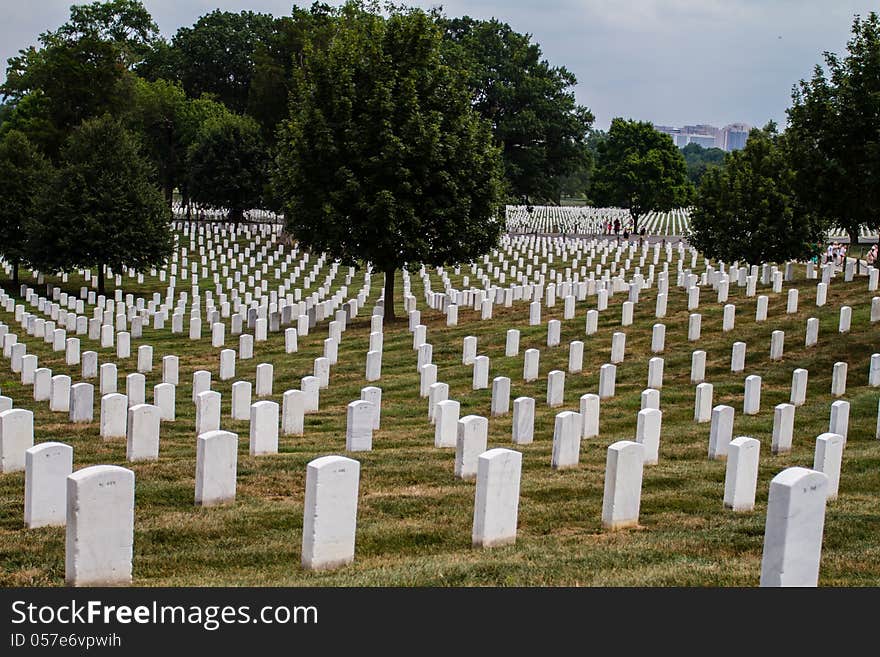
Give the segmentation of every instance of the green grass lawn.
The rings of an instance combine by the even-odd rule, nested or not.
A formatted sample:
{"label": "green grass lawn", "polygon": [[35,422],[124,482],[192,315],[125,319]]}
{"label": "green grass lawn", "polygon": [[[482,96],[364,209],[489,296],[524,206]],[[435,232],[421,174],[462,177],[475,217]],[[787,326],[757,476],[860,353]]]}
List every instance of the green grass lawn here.
{"label": "green grass lawn", "polygon": [[[672,264],[667,319],[654,319],[656,288],[643,290],[632,327],[619,328],[624,293],[616,293],[600,316],[598,334],[584,336],[584,317],[597,298],[577,303],[576,319],[562,321],[561,347],[546,348],[546,321],[562,318],[563,302],[542,310],[542,326],[528,326],[528,302],[494,308],[494,319],[480,322],[479,313],[461,307],[458,327],[447,327],[443,314],[426,308],[418,275],[410,278],[441,380],[461,404],[461,414],[489,415],[492,376],[511,377],[511,397],[534,396],[537,410],[534,444],[518,447],[511,444],[511,415],[489,419],[489,447],[511,447],[524,452],[517,541],[514,546],[485,550],[470,547],[475,483],[453,478],[454,449],[435,449],[426,398],[421,400],[411,335],[404,320],[385,326],[382,381],[368,384],[364,377],[371,308],[381,289],[382,276],[373,274],[369,302],[345,331],[328,390],[321,390],[319,413],[307,415],[304,437],[281,437],[279,455],[248,456],[248,423],[229,419],[233,381],[218,381],[219,348],[211,348],[209,326],[198,343],[180,334],[146,328],[141,340],[132,340],[132,357],[119,362],[119,388],[124,392],[124,375],[136,370],[137,344],[154,345],[154,371],[147,375],[147,400],[152,402],[152,386],[161,381],[161,356],[171,353],[181,357],[176,422],[163,424],[158,462],[127,464],[124,440],[102,441],[98,434],[100,400],[96,385],[95,423],[70,425],[65,414],[54,414],[10,373],[8,360],[0,360],[0,391],[35,413],[35,442],[58,440],[74,446],[74,468],[103,463],[130,467],[136,474],[133,584],[141,586],[482,586],[751,586],[758,585],[769,479],[788,466],[812,467],[815,437],[828,429],[832,365],[839,360],[850,363],[846,398],[852,405],[838,499],[827,506],[820,584],[832,586],[880,586],[880,442],[874,438],[880,389],[867,387],[870,354],[880,351],[880,325],[869,323],[871,297],[864,276],[845,284],[841,275],[830,285],[826,307],[815,308],[815,286],[798,267],[799,313],[785,315],[786,296],[759,284],[758,293],[770,295],[768,322],[754,323],[756,300],[732,283],[729,302],[737,305],[735,330],[721,333],[722,309],[710,287],[701,291],[702,337],[698,343],[687,342],[686,294],[676,287]],[[373,435],[373,451],[351,454],[362,463],[355,562],[331,572],[305,572],[300,565],[306,463],[321,455],[344,454],[346,407],[366,384],[383,388],[382,428]],[[639,527],[615,532],[603,531],[600,519],[607,445],[634,437],[641,391],[646,387],[652,324],[666,323],[665,379],[661,395],[663,418],[659,464],[645,469]],[[691,351],[707,351],[706,380],[714,384],[714,403],[735,407],[734,436],[747,435],[762,441],[756,510],[738,515],[722,508],[725,462],[707,460],[709,425],[693,423],[694,387],[689,381]],[[64,584],[64,528],[23,529],[24,473],[0,474],[0,586],[55,586]],[[192,373],[200,368],[213,371],[212,388],[222,393],[222,428],[239,433],[237,500],[229,506],[200,508],[193,505],[196,445],[194,405],[190,402]],[[626,359],[618,366],[616,397],[601,402],[600,437],[583,441],[579,467],[558,473],[550,468],[554,416],[564,410],[578,410],[579,395],[598,390],[598,367],[609,361],[612,332],[626,332]],[[326,321],[299,339],[299,352],[285,355],[283,332],[255,345],[255,359],[236,362],[236,380],[254,380],[257,363],[274,363],[274,402],[311,372],[327,334]],[[799,366],[810,370],[806,404],[796,409],[793,451],[780,457],[769,454],[774,406],[789,400],[792,371]],[[546,407],[546,375],[551,369],[567,369],[569,341],[585,341],[584,372],[566,375],[564,408]],[[65,366],[63,353],[24,333],[9,312],[0,317],[39,357],[39,366],[80,379],[80,368]],[[490,357],[490,390],[471,391],[471,368],[461,365],[462,338],[476,335],[479,354]],[[749,373],[763,376],[760,415],[742,416],[743,382]],[[523,353],[530,347],[541,350],[539,381],[522,382]],[[734,341],[747,341],[746,371],[737,375],[728,370]],[[785,355],[781,362],[769,362],[770,333],[785,330]],[[819,345],[811,350],[803,347],[807,317],[820,318]],[[149,276],[140,287],[125,279],[125,291],[147,296],[166,287]],[[504,357],[506,329],[521,329],[519,356]],[[852,332],[837,334],[839,306],[853,307]],[[115,360],[115,352],[83,339],[82,350],[98,350],[100,363]],[[82,281],[73,275],[63,288],[77,294]],[[359,270],[348,288],[354,297],[364,278]],[[238,348],[227,326],[226,348]],[[443,290],[438,275],[431,274],[433,290]],[[340,285],[348,268],[340,267],[335,285]]]}

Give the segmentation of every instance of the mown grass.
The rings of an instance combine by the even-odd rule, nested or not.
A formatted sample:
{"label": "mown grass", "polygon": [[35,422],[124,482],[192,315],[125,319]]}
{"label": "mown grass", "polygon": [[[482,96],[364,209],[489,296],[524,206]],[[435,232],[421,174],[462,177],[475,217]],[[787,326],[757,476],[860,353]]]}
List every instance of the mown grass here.
{"label": "mown grass", "polygon": [[[721,332],[722,309],[710,287],[701,291],[702,339],[688,343],[686,295],[675,287],[673,277],[666,320],[654,319],[655,289],[643,290],[632,327],[619,327],[624,294],[614,294],[594,336],[584,336],[584,317],[596,297],[577,303],[576,319],[562,321],[562,347],[546,348],[546,321],[562,318],[563,303],[542,310],[542,326],[529,327],[527,303],[495,307],[493,320],[480,321],[478,312],[461,308],[458,327],[446,327],[444,315],[425,308],[417,275],[411,280],[439,374],[465,414],[489,415],[491,390],[471,391],[471,368],[461,365],[462,338],[477,335],[479,352],[491,358],[490,377],[510,376],[513,396],[535,396],[537,411],[534,444],[516,447],[524,454],[517,544],[485,551],[471,548],[474,484],[453,478],[454,449],[435,449],[425,399],[419,398],[416,356],[405,320],[384,327],[382,428],[374,434],[373,451],[353,454],[362,464],[355,563],[337,571],[313,573],[299,567],[306,463],[320,455],[345,453],[345,407],[363,388],[371,303],[348,325],[328,390],[321,390],[321,412],[307,416],[304,437],[281,437],[279,455],[248,456],[248,423],[229,419],[232,381],[218,381],[219,349],[211,348],[209,330],[201,342],[150,328],[132,346],[132,358],[119,362],[120,389],[127,373],[135,371],[137,344],[154,345],[154,371],[147,375],[148,402],[161,376],[161,356],[173,352],[181,357],[176,422],[163,424],[158,462],[127,464],[123,439],[105,442],[98,437],[98,394],[94,424],[74,426],[33,398],[2,361],[0,387],[19,406],[35,410],[36,441],[61,440],[74,446],[76,468],[99,463],[121,464],[136,471],[134,584],[142,586],[469,586],[473,585],[628,586],[752,586],[758,584],[769,480],[786,466],[812,466],[815,437],[828,429],[832,363],[843,360],[850,364],[846,398],[853,405],[838,499],[827,507],[820,584],[834,586],[880,585],[880,443],[875,438],[879,389],[866,386],[870,354],[880,351],[880,330],[869,322],[870,296],[863,276],[850,283],[834,279],[825,308],[815,308],[815,281],[804,281],[802,269],[780,295],[761,285],[757,293],[770,295],[769,321],[754,323],[755,301],[733,284],[729,302],[738,305],[734,331]],[[645,470],[639,528],[616,532],[603,531],[600,521],[607,445],[634,437],[641,392],[646,386],[652,324],[662,321],[667,326],[660,463]],[[762,441],[756,510],[738,515],[722,508],[725,462],[707,460],[709,425],[693,423],[694,388],[689,379],[691,351],[707,351],[706,380],[714,384],[714,404],[728,403],[736,408],[735,433]],[[222,394],[223,428],[239,433],[238,491],[235,504],[205,509],[194,506],[195,441],[191,383],[195,369],[211,369],[214,388]],[[0,586],[55,586],[64,582],[64,528],[25,530],[22,524],[24,473],[0,475]],[[601,403],[600,438],[583,441],[579,467],[558,473],[549,467],[554,417],[561,410],[578,410],[579,395],[598,390],[598,368],[609,360],[612,332],[627,333],[626,360],[618,366],[616,397]],[[236,380],[254,380],[257,363],[274,363],[274,402],[312,371],[313,360],[322,354],[326,323],[299,340],[299,352],[285,355],[283,334],[271,334],[268,342],[256,343],[254,360],[237,362]],[[807,403],[796,410],[793,452],[780,456],[769,454],[774,404],[788,401],[793,368],[809,369]],[[564,408],[546,408],[546,374],[553,369],[567,370],[569,341],[585,341],[584,372],[566,375]],[[63,354],[22,332],[9,313],[0,312],[0,319],[23,337],[41,365],[80,380],[79,367],[66,368]],[[742,416],[743,381],[749,373],[763,376],[761,413],[753,417]],[[489,447],[512,447],[510,415],[489,420]],[[522,382],[523,352],[530,347],[541,349],[539,381]],[[738,340],[748,342],[745,373],[729,372],[731,345]],[[785,330],[785,356],[781,362],[769,362],[770,333]],[[505,331],[512,327],[522,331],[519,356],[504,358]],[[820,318],[819,346],[807,350],[803,345],[807,317]],[[837,333],[838,310],[844,303],[853,307],[852,332]],[[792,284],[801,290],[798,314],[785,315],[786,292]],[[164,284],[149,280],[129,293],[164,292]],[[380,294],[381,276],[372,277],[371,302]],[[115,351],[98,349],[101,363],[115,358]],[[349,286],[349,297],[363,282],[360,271]],[[78,293],[80,282],[72,278],[64,287]],[[238,346],[227,327],[227,348]],[[96,345],[83,340],[83,351]]]}

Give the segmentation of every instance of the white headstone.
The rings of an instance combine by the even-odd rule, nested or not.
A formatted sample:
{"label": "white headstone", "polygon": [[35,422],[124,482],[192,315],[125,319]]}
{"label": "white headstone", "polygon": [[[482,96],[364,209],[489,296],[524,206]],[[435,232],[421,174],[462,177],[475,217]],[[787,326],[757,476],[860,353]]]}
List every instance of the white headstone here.
{"label": "white headstone", "polygon": [[66,524],[67,476],[71,474],[73,462],[73,448],[63,443],[55,442],[44,442],[25,450],[25,476],[24,521],[26,527],[31,528],[47,526],[62,526]]}
{"label": "white headstone", "polygon": [[507,377],[494,377],[492,385],[491,416],[502,416],[508,414],[510,409],[510,394],[511,380]]}
{"label": "white headstone", "polygon": [[842,436],[845,447],[847,441],[850,410],[850,405],[849,401],[839,400],[832,403],[829,424],[829,432],[838,434]]}
{"label": "white headstone", "polygon": [[743,411],[744,415],[757,415],[760,409],[761,391],[762,378],[757,375],[749,375],[745,380]]}
{"label": "white headstone", "polygon": [[274,368],[271,363],[260,363],[256,369],[256,380],[255,393],[257,397],[264,397],[272,395],[273,384]]}
{"label": "white headstone", "polygon": [[437,403],[435,409],[435,447],[455,447],[457,436],[457,424],[459,419],[460,405],[458,401],[452,400],[444,400]]}
{"label": "white headstone", "polygon": [[372,430],[379,430],[381,422],[381,408],[382,392],[381,388],[373,386],[368,386],[361,389],[361,400],[367,401],[373,404],[373,419]]}
{"label": "white headstone", "polygon": [[772,437],[771,451],[774,455],[787,453],[791,451],[794,424],[795,406],[791,404],[783,404],[775,405],[774,412],[774,419]]}
{"label": "white headstone", "polygon": [[547,398],[547,405],[552,408],[563,405],[564,401],[565,373],[559,370],[553,370],[548,375]]}
{"label": "white headstone", "polygon": [[456,447],[454,473],[454,477],[466,480],[473,479],[477,476],[477,459],[479,455],[486,451],[488,436],[488,422],[486,418],[474,415],[469,415],[460,419],[457,425]]}
{"label": "white headstone", "polygon": [[372,447],[372,436],[374,416],[375,411],[371,402],[363,400],[349,402],[347,409],[346,442],[346,451],[370,451]]}
{"label": "white headstone", "polygon": [[159,452],[160,426],[160,416],[159,409],[152,405],[143,403],[128,407],[126,438],[126,457],[128,461],[157,460]]}
{"label": "white headstone", "polygon": [[331,569],[353,562],[354,556],[360,464],[355,460],[339,456],[324,456],[310,462],[307,467],[302,549],[302,567],[309,570]]}
{"label": "white headstone", "polygon": [[126,396],[118,393],[110,393],[101,397],[100,418],[100,436],[105,440],[113,438],[125,438],[127,434],[127,420],[128,400]]}
{"label": "white headstone", "polygon": [[711,414],[710,437],[709,443],[708,458],[714,460],[725,459],[728,455],[728,448],[733,436],[734,408],[726,405],[717,405],[712,410]]}
{"label": "white headstone", "polygon": [[221,393],[209,390],[200,393],[197,397],[196,402],[195,435],[199,435],[220,429],[221,402]]}
{"label": "white headstone", "polygon": [[519,351],[520,331],[516,329],[509,329],[506,334],[505,353],[506,358],[518,355]]}
{"label": "white headstone", "polygon": [[169,383],[159,383],[153,387],[153,404],[159,408],[160,421],[175,421],[176,415],[176,386]]}
{"label": "white headstone", "polygon": [[612,336],[612,341],[610,362],[613,364],[618,364],[624,361],[625,356],[626,334],[619,332],[615,332]]}
{"label": "white headstone", "polygon": [[26,460],[26,451],[34,446],[34,432],[33,411],[14,408],[0,412],[0,474],[25,470]]}
{"label": "white headstone", "polygon": [[139,404],[144,404],[146,401],[146,393],[145,388],[146,384],[144,375],[140,373],[132,373],[126,376],[126,394],[128,401],[129,407]]}
{"label": "white headstone", "polygon": [[614,530],[638,525],[644,460],[643,446],[638,443],[624,440],[616,442],[608,447],[607,453],[602,514],[603,528]]}
{"label": "white headstone", "polygon": [[[293,389],[285,392],[282,397],[281,428],[282,435],[302,435],[304,432],[304,393],[300,390]],[[250,399],[250,394],[248,394],[248,403]],[[233,387],[233,397],[235,392]]]}
{"label": "white headstone", "polygon": [[519,494],[521,474],[522,453],[512,450],[497,448],[481,453],[478,458],[473,527],[472,532],[472,544],[477,547],[493,547],[511,544],[516,540]]}
{"label": "white headstone", "polygon": [[794,586],[799,587],[815,587],[818,583],[819,569],[828,485],[828,478],[824,473],[801,467],[790,467],[775,476],[770,484],[764,540],[760,585],[766,587]]}
{"label": "white headstone", "polygon": [[93,586],[130,585],[132,577],[134,507],[134,472],[128,469],[109,465],[98,465],[80,469],[66,478],[67,492],[65,566],[65,582],[71,586]]}
{"label": "white headstone", "polygon": [[665,324],[654,324],[652,330],[652,334],[651,349],[652,353],[662,353],[665,349],[665,342],[666,328]]}
{"label": "white headstone", "polygon": [[179,358],[175,355],[167,355],[162,357],[162,383],[169,383],[175,386],[179,384]]}
{"label": "white headstone", "polygon": [[519,397],[514,400],[512,430],[512,441],[516,444],[529,444],[533,443],[534,433],[535,399],[528,397]]}
{"label": "white headstone", "polygon": [[251,456],[278,453],[279,421],[279,405],[275,402],[264,400],[252,404],[250,408],[250,419],[249,452]]}
{"label": "white headstone", "polygon": [[211,506],[234,501],[236,493],[238,435],[227,431],[215,430],[198,435],[197,440],[196,478],[195,485],[195,505]]}
{"label": "white headstone", "polygon": [[232,384],[231,391],[232,396],[231,411],[231,418],[234,420],[239,420],[250,421],[250,410],[252,395],[252,384],[248,381],[238,381]]}
{"label": "white headstone", "polygon": [[706,352],[702,350],[697,350],[692,352],[691,367],[691,383],[697,384],[702,383],[705,379]]}
{"label": "white headstone", "polygon": [[782,359],[784,351],[784,332],[780,330],[774,330],[771,335],[770,358],[771,361]]}
{"label": "white headstone", "polygon": [[556,415],[554,427],[553,443],[551,459],[551,466],[558,470],[576,467],[579,461],[581,435],[582,431],[582,419],[579,413],[565,411]]}
{"label": "white headstone", "polygon": [[799,406],[805,404],[808,375],[808,370],[800,368],[798,368],[793,371],[791,391],[790,399],[790,403],[795,406]]}
{"label": "white headstone", "polygon": [[70,376],[64,375],[56,375],[52,377],[52,387],[50,401],[50,412],[69,412],[70,408],[70,396],[71,380]]}
{"label": "white headstone", "polygon": [[760,449],[760,442],[754,438],[746,437],[738,437],[729,443],[725,480],[723,505],[736,512],[746,512],[754,509]]}
{"label": "white headstone", "polygon": [[605,399],[613,397],[615,394],[616,378],[616,365],[608,363],[610,364],[605,364],[600,367],[599,389],[599,395],[600,399]]}
{"label": "white headstone", "polygon": [[93,421],[94,403],[94,386],[89,383],[78,383],[71,386],[70,390],[69,421],[73,423],[89,423]]}
{"label": "white headstone", "polygon": [[637,419],[636,442],[642,445],[643,449],[644,461],[646,465],[653,465],[658,463],[659,457],[659,448],[662,419],[662,412],[657,409],[645,409],[639,411]]}
{"label": "white headstone", "polygon": [[489,365],[489,358],[486,356],[477,356],[474,360],[472,383],[473,390],[488,389]]}
{"label": "white headstone", "polygon": [[117,381],[118,377],[117,372],[117,367],[115,363],[105,363],[100,366],[100,394],[104,395],[117,392]]}
{"label": "white headstone", "polygon": [[824,433],[817,437],[814,458],[813,469],[825,474],[828,478],[827,495],[827,500],[835,500],[838,495],[840,474],[844,444],[844,440],[841,435],[834,433]]}
{"label": "white headstone", "polygon": [[835,397],[843,396],[846,392],[847,374],[848,364],[842,361],[834,363],[832,374],[831,395]]}
{"label": "white headstone", "polygon": [[695,404],[694,421],[699,423],[710,422],[711,420],[713,391],[713,385],[708,383],[701,383],[696,386],[695,395]]}

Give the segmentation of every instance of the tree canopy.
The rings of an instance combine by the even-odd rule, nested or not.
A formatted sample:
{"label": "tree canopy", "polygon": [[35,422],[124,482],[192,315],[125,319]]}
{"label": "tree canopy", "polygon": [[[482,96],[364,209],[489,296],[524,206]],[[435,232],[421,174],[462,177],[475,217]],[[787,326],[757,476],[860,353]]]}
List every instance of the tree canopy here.
{"label": "tree canopy", "polygon": [[199,203],[229,210],[230,220],[240,221],[246,209],[260,207],[265,188],[268,184],[268,158],[257,123],[248,117],[239,116],[229,113],[210,118],[205,121],[187,153],[188,188],[192,199]]}
{"label": "tree canopy", "polygon": [[108,2],[71,6],[69,20],[56,30],[42,33],[39,37],[40,48],[30,47],[8,60],[7,79],[0,92],[16,106],[8,121],[11,127],[22,130],[48,154],[55,159],[64,140],[82,121],[108,112],[117,114],[127,103],[123,81],[129,69],[145,57],[159,31],[139,0],[112,0]]}
{"label": "tree canopy", "polygon": [[689,204],[693,196],[693,187],[687,177],[687,169],[684,157],[668,135],[657,132],[651,123],[615,118],[605,139],[597,145],[598,155],[597,168],[593,176],[592,197],[597,204],[630,209],[634,223],[633,231],[637,231],[639,218],[650,211],[666,211]]}
{"label": "tree canopy", "polygon": [[353,265],[366,261],[385,274],[385,317],[394,318],[393,290],[395,271],[406,266],[451,264],[477,257],[496,244],[503,223],[497,209],[500,196],[500,159],[488,124],[471,106],[472,97],[462,72],[447,59],[441,31],[429,15],[418,9],[394,9],[386,20],[364,4],[350,2],[338,9],[336,30],[324,49],[307,45],[290,106],[290,118],[284,126],[274,178],[277,193],[285,200],[288,231],[306,246]]}
{"label": "tree canopy", "polygon": [[796,172],[795,185],[801,201],[815,212],[847,231],[853,244],[857,242],[860,227],[865,226],[875,230],[880,229],[880,188],[876,183],[880,173],[880,44],[880,17],[872,11],[866,19],[855,16],[846,55],[842,58],[832,53],[824,53],[828,76],[821,66],[816,66],[810,81],[801,80],[792,93],[792,105],[788,111],[789,125],[787,131],[791,163]]}
{"label": "tree canopy", "polygon": [[592,112],[576,103],[572,89],[577,82],[576,77],[564,67],[553,67],[544,59],[539,45],[531,41],[530,35],[516,32],[507,24],[495,19],[479,20],[467,16],[459,18],[437,18],[447,37],[458,49],[458,56],[465,71],[476,110],[491,123],[496,142],[501,146],[508,197],[518,201],[524,197],[533,203],[559,203],[565,178],[579,171],[589,170],[590,163],[585,143],[593,121]]}
{"label": "tree canopy", "polygon": [[683,147],[681,150],[686,162],[688,178],[695,187],[698,187],[704,174],[709,168],[713,167],[724,166],[726,152],[718,148],[706,148],[696,143],[690,143]]}
{"label": "tree canopy", "polygon": [[730,262],[737,260],[754,264],[762,262],[780,262],[811,257],[820,247],[826,225],[801,204],[794,192],[795,175],[788,163],[784,140],[771,131],[752,129],[744,149],[728,154],[725,168],[710,168],[703,177],[695,207],[691,215],[691,231],[688,241],[707,256]]}
{"label": "tree canopy", "polygon": [[32,220],[37,210],[37,201],[45,195],[45,189],[51,174],[51,164],[27,138],[23,133],[13,130],[5,133],[0,140],[0,253],[13,267],[13,282],[17,284],[19,280],[19,264],[28,261],[28,232],[25,225]]}
{"label": "tree canopy", "polygon": [[136,137],[123,127],[120,121],[106,115],[85,122],[73,132],[62,150],[61,164],[53,176],[36,217],[28,226],[30,237],[38,248],[30,248],[30,259],[38,267],[49,270],[68,270],[81,267],[98,267],[99,293],[104,293],[104,273],[107,265],[117,272],[129,267],[142,272],[147,267],[161,265],[168,258],[173,242],[169,210],[160,191],[153,182],[154,174],[147,159],[141,155]]}
{"label": "tree canopy", "polygon": [[245,111],[255,70],[254,58],[259,44],[269,42],[273,35],[274,19],[271,15],[245,11],[237,13],[215,10],[198,19],[194,26],[180,28],[172,39],[171,50],[171,60],[174,70],[188,95],[194,98],[209,92],[234,112],[241,113]]}

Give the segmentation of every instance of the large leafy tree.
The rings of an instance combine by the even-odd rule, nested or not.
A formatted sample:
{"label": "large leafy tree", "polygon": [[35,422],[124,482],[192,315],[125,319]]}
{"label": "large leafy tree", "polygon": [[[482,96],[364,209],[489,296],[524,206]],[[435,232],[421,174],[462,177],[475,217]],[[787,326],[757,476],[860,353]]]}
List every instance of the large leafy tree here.
{"label": "large leafy tree", "polygon": [[49,270],[68,270],[81,267],[98,267],[98,292],[105,293],[105,269],[108,265],[116,272],[128,267],[139,271],[164,263],[172,249],[171,214],[158,187],[153,183],[154,173],[149,162],[140,152],[137,138],[116,119],[106,115],[84,122],[69,138],[62,152],[62,161],[42,201],[37,217],[29,226],[30,241],[29,260],[41,268]]}
{"label": "large leafy tree", "polygon": [[26,223],[35,215],[38,200],[45,195],[46,186],[51,174],[51,165],[23,133],[13,130],[5,133],[0,141],[0,253],[13,267],[13,284],[19,284],[19,264],[27,260],[28,246]]}
{"label": "large leafy tree", "polygon": [[688,178],[693,183],[695,187],[699,186],[703,176],[709,168],[723,165],[726,153],[722,149],[716,148],[706,148],[696,143],[689,143],[680,150],[686,161]]}
{"label": "large leafy tree", "polygon": [[737,260],[755,264],[763,262],[779,262],[810,257],[820,247],[826,225],[801,204],[794,192],[795,175],[788,163],[784,139],[776,135],[771,128],[751,131],[745,148],[727,155],[725,168],[709,168],[703,177],[697,200],[691,216],[691,231],[688,241],[707,256],[731,262]]}
{"label": "large leafy tree", "polygon": [[466,70],[475,109],[491,123],[494,136],[501,146],[508,196],[517,199],[525,198],[534,203],[559,203],[565,176],[589,170],[590,164],[585,142],[594,118],[588,109],[576,103],[572,89],[578,80],[564,67],[553,67],[544,59],[539,45],[531,42],[530,35],[517,33],[508,24],[495,20],[478,20],[466,16],[458,18],[437,17],[449,41],[458,46],[458,54]]}
{"label": "large leafy tree", "polygon": [[[193,26],[180,28],[172,39],[171,49],[174,53],[163,53],[163,57],[170,61],[187,94],[194,99],[206,93],[212,94],[234,112],[241,113],[247,108],[248,98],[255,71],[255,55],[258,45],[270,41],[274,31],[274,20],[271,15],[245,11],[234,13],[216,10],[199,18]],[[159,70],[168,70],[160,65]]]}
{"label": "large leafy tree", "polygon": [[880,17],[872,11],[866,19],[855,16],[846,55],[842,58],[826,51],[824,58],[828,73],[817,65],[809,82],[802,80],[792,93],[792,106],[788,111],[789,125],[787,131],[791,162],[796,174],[796,189],[803,203],[847,232],[852,243],[857,243],[861,226],[876,230],[880,227],[880,187],[876,183],[880,175]]}
{"label": "large leafy tree", "polygon": [[111,0],[71,7],[69,20],[56,30],[43,33],[39,38],[40,48],[30,47],[8,60],[7,79],[0,91],[16,107],[9,122],[16,128],[25,132],[54,158],[67,135],[84,120],[108,112],[118,112],[126,103],[124,77],[147,55],[159,31],[140,0]]}
{"label": "large leafy tree", "polygon": [[264,192],[268,184],[268,158],[258,125],[253,119],[229,113],[208,119],[200,129],[194,142],[188,150],[187,163],[190,196],[194,201],[207,205],[228,209],[230,219],[236,223],[241,220],[245,210],[261,206]]}
{"label": "large leafy tree", "polygon": [[393,9],[386,21],[372,7],[351,1],[338,10],[336,29],[325,49],[306,46],[302,67],[297,71],[289,121],[284,126],[274,178],[277,192],[286,200],[287,230],[303,244],[352,266],[366,261],[385,274],[384,317],[394,320],[394,277],[397,270],[419,264],[442,265],[473,259],[495,245],[503,225],[498,210],[500,195],[500,159],[488,125],[471,106],[472,97],[463,72],[450,63],[441,32],[431,17],[416,9]]}
{"label": "large leafy tree", "polygon": [[292,88],[293,69],[301,65],[306,43],[311,43],[313,48],[323,48],[329,39],[334,22],[333,10],[328,5],[316,2],[307,10],[294,6],[291,16],[276,17],[271,34],[264,40],[256,43],[253,55],[253,73],[248,94],[246,113],[260,124],[264,139],[270,146],[274,146],[278,125],[289,115],[289,95]]}
{"label": "large leafy tree", "polygon": [[178,85],[161,79],[153,82],[136,77],[132,81],[132,102],[125,113],[125,123],[141,136],[145,152],[154,165],[157,181],[165,196],[166,202],[171,203],[174,189],[182,176],[185,163],[186,148],[181,142],[181,122],[187,100],[185,93]]}
{"label": "large leafy tree", "polygon": [[693,197],[693,187],[687,177],[687,167],[683,156],[670,137],[656,131],[651,123],[614,118],[606,138],[597,145],[598,155],[597,168],[593,176],[591,197],[597,204],[630,209],[636,232],[640,217],[651,211],[665,211],[687,205]]}
{"label": "large leafy tree", "polygon": [[179,190],[186,200],[188,196],[187,152],[196,141],[200,131],[210,118],[229,117],[231,113],[224,105],[207,97],[189,100],[179,84],[162,79],[151,81],[136,77],[129,79],[131,101],[121,115],[126,126],[138,133],[143,144],[143,150],[154,166],[157,182],[164,192],[166,200],[170,205],[175,188]]}

